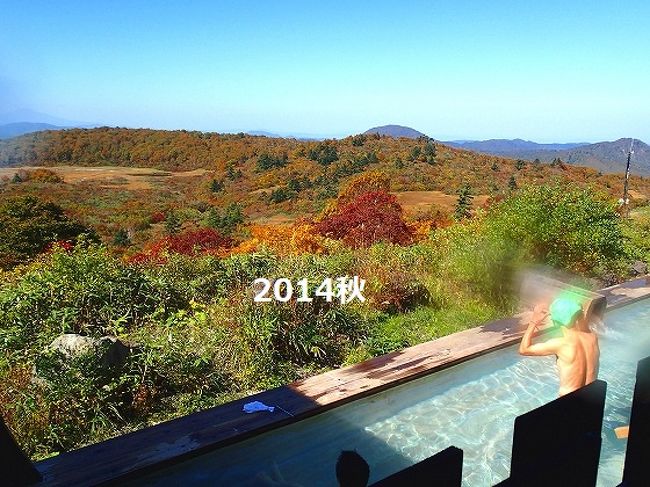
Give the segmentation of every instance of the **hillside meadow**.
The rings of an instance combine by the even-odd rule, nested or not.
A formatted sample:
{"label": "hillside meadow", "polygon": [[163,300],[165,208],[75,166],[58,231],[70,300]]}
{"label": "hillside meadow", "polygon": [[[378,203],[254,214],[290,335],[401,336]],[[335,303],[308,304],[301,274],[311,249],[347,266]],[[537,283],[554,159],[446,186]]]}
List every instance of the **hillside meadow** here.
{"label": "hillside meadow", "polygon": [[[357,135],[340,141],[311,142],[248,136],[118,129],[95,129],[40,133],[0,143],[0,249],[0,411],[23,448],[36,460],[324,371],[429,340],[511,314],[518,307],[514,278],[526,266],[542,264],[573,275],[576,283],[593,288],[630,277],[632,262],[650,260],[649,180],[633,178],[634,210],[630,220],[619,216],[617,205],[620,180],[561,163],[539,165],[452,149],[432,141]],[[312,297],[325,279],[347,276],[365,280],[364,299],[348,303],[316,297],[312,302],[255,302],[255,279],[302,281]],[[86,347],[82,353],[69,353],[54,345],[65,334],[77,334]]]}
{"label": "hillside meadow", "polygon": [[[397,195],[409,218],[421,220],[434,220],[453,212],[458,191],[466,185],[474,197],[473,208],[483,206],[488,199],[494,200],[523,185],[567,181],[619,198],[622,185],[620,176],[601,174],[594,170],[561,163],[539,164],[479,154],[448,147],[430,139],[398,139],[375,135],[359,135],[340,140],[306,141],[245,135],[139,129],[99,128],[38,132],[0,142],[0,195],[46,194],[82,223],[92,226],[109,246],[118,233],[128,232],[130,242],[137,247],[164,235],[159,217],[173,214],[183,228],[200,228],[215,222],[214,214],[237,207],[246,223],[287,223],[318,216],[336,196],[340,188],[357,175],[370,171],[380,171],[390,179],[390,191]],[[633,204],[644,203],[650,196],[650,178],[632,177]],[[57,177],[20,175],[26,166],[47,166]]]}

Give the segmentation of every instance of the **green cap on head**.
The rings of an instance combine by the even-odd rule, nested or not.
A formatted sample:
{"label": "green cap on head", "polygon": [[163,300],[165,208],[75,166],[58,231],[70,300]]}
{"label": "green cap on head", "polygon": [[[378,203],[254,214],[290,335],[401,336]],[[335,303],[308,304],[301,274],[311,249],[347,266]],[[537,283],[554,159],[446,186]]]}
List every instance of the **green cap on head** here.
{"label": "green cap on head", "polygon": [[551,319],[556,326],[569,326],[573,324],[572,322],[578,312],[582,311],[582,307],[576,300],[566,296],[555,298],[549,308]]}

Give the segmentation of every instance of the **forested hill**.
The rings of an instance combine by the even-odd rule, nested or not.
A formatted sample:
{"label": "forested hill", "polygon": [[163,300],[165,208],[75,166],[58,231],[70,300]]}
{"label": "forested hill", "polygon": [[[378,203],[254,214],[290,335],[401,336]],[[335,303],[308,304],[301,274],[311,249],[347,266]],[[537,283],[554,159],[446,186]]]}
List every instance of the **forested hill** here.
{"label": "forested hill", "polygon": [[[358,135],[339,140],[311,141],[246,135],[141,129],[105,128],[75,129],[33,133],[0,142],[0,166],[52,166],[56,165],[148,167],[172,171],[206,169],[212,172],[214,178],[225,183],[226,191],[286,190],[287,194],[299,193],[306,188],[320,188],[332,193],[349,177],[368,169],[383,170],[391,176],[393,190],[438,190],[451,194],[467,182],[477,194],[491,194],[527,183],[537,183],[559,177],[595,186],[599,189],[613,193],[618,185],[615,176],[601,176],[594,170],[560,164],[536,164],[452,148],[423,137],[416,139],[399,139],[378,135]],[[634,186],[645,192],[650,181],[640,180]]]}

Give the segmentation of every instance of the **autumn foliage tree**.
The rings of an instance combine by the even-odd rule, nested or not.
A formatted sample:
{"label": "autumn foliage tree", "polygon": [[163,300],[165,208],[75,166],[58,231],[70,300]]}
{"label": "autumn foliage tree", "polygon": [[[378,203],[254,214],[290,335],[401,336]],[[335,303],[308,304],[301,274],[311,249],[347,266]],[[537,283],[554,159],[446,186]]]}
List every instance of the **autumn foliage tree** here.
{"label": "autumn foliage tree", "polygon": [[397,202],[396,197],[384,191],[373,191],[359,195],[348,203],[339,206],[337,210],[317,224],[317,230],[325,237],[343,240],[348,245],[355,247],[366,247],[378,242],[382,241],[400,244],[407,244],[411,242],[413,235],[413,231],[404,221],[401,207]]}
{"label": "autumn foliage tree", "polygon": [[338,203],[339,205],[351,202],[359,196],[365,193],[372,192],[384,192],[388,193],[390,189],[390,179],[386,174],[380,171],[368,171],[351,179],[342,189],[338,197]]}
{"label": "autumn foliage tree", "polygon": [[164,263],[168,254],[179,254],[191,256],[206,254],[216,254],[218,255],[231,246],[232,242],[229,238],[223,236],[214,229],[206,228],[198,230],[189,231],[166,237],[150,244],[146,250],[131,257],[130,262],[136,263],[143,262],[153,262]]}
{"label": "autumn foliage tree", "polygon": [[233,249],[233,253],[248,253],[256,251],[263,247],[265,247],[278,255],[319,254],[323,253],[325,250],[323,239],[314,229],[312,225],[301,223],[294,225],[254,225],[250,228],[251,238],[243,242]]}

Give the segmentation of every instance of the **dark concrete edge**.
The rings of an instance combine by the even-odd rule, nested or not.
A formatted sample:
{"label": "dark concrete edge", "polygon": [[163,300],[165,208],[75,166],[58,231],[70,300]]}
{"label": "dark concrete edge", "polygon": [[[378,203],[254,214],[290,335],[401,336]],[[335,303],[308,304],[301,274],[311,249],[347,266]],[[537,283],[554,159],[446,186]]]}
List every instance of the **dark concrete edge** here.
{"label": "dark concrete edge", "polygon": [[[161,461],[137,467],[127,473],[119,474],[110,479],[98,480],[94,485],[112,485],[139,477],[168,466],[176,464],[225,446],[231,445],[317,415],[348,403],[418,379],[478,357],[512,346],[520,341],[521,333],[507,339],[497,345],[480,350],[457,359],[453,359],[424,370],[416,371],[404,377],[360,391],[325,405],[319,405],[310,410],[291,417],[284,417],[270,420],[267,424],[191,450]],[[597,291],[595,292],[607,297],[612,290],[638,289],[642,281],[646,286],[650,286],[650,276],[645,276]],[[638,296],[615,295],[620,298],[614,303],[606,305],[608,311],[626,306],[650,297],[650,290]],[[214,411],[220,408],[230,408],[235,403],[240,403],[253,397],[263,402],[265,397],[279,390],[292,388],[290,384],[281,387],[236,400],[210,409]],[[62,456],[57,456],[35,463],[35,467],[45,476],[42,485],[48,485],[47,471]],[[507,328],[506,324],[512,317],[486,322],[473,329],[479,329],[487,326]],[[96,444],[63,454],[68,457],[78,451],[93,448]],[[178,418],[146,428],[157,428],[182,418]],[[351,369],[360,364],[356,364],[336,370]],[[205,411],[200,411],[192,414],[200,415]],[[102,443],[111,442],[120,436]],[[127,435],[137,434],[139,430]]]}

